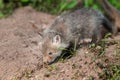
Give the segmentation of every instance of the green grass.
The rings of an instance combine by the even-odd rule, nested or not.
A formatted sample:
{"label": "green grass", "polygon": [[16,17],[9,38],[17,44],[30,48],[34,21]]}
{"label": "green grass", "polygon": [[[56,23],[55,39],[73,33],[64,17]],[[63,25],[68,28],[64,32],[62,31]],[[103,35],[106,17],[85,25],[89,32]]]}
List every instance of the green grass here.
{"label": "green grass", "polygon": [[[66,10],[72,9],[73,8],[78,4],[79,4],[76,0],[72,0],[69,2],[68,2],[65,0],[5,0],[7,1],[3,0],[0,0],[0,18],[6,17],[6,16],[10,15],[13,11],[15,9],[19,7],[26,6],[30,5],[31,6],[36,9],[40,11],[46,12],[52,14],[59,14]],[[96,2],[98,1],[90,0],[83,0],[84,5],[82,6],[87,7],[89,7],[100,10],[104,10],[100,8],[102,7]],[[116,0],[109,0],[110,3],[118,9],[120,9],[120,5],[118,1]]]}
{"label": "green grass", "polygon": [[111,64],[113,65],[109,65],[103,69],[103,72],[100,76],[101,79],[104,80],[120,80],[120,64],[115,65],[117,64],[115,64]]}
{"label": "green grass", "polygon": [[17,7],[28,6],[29,5],[36,9],[40,11],[46,12],[52,14],[58,14],[64,11],[65,10],[71,9],[75,7],[77,5],[77,1],[76,0],[72,0],[69,2],[68,2],[65,0],[11,0],[3,1],[5,0],[0,0],[0,18],[5,17],[12,13],[14,9],[19,8]]}
{"label": "green grass", "polygon": [[[84,7],[91,7],[91,8],[100,10],[101,8],[101,7],[97,1],[93,0],[83,0],[84,2]],[[110,3],[118,9],[120,10],[120,3],[119,5],[120,0],[118,3],[118,0],[108,0]]]}
{"label": "green grass", "polygon": [[73,43],[71,47],[67,49],[63,48],[59,48],[59,50],[63,52],[59,59],[59,61],[63,61],[62,62],[70,58],[76,54],[77,49],[77,45],[76,40],[74,44]]}
{"label": "green grass", "polygon": [[[91,44],[89,47],[90,51],[94,52],[95,54],[96,52],[94,61],[96,61],[96,59],[100,59],[103,60],[103,63],[104,61],[106,65],[103,65],[102,63],[98,65],[102,70],[102,74],[101,72],[99,76],[102,80],[120,80],[120,60],[119,62],[120,48],[119,50],[120,46],[120,41],[114,41],[110,42],[112,41],[107,41],[107,39],[110,35],[111,37],[111,34],[107,34],[103,40],[97,44]],[[116,47],[115,51],[114,49],[114,55],[110,57],[112,57],[110,61],[108,59],[108,62],[105,62],[106,59],[107,60],[106,56],[104,55],[106,52],[106,48],[111,45],[115,45]],[[114,63],[115,62],[117,63]]]}

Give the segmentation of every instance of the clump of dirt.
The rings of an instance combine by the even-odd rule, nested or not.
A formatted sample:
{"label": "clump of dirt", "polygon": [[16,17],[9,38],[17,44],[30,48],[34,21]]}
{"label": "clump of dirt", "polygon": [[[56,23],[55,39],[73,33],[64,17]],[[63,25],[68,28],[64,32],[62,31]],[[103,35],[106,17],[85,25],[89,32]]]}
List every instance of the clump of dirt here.
{"label": "clump of dirt", "polygon": [[[40,50],[40,47],[41,37],[33,27],[33,23],[32,25],[31,22],[36,24],[39,28],[43,27],[45,28],[50,26],[56,17],[45,13],[35,11],[35,10],[30,7],[24,7],[14,11],[12,15],[7,18],[5,18],[0,20],[0,75],[0,80],[101,80],[105,79],[101,76],[103,72],[103,69],[106,68],[113,63],[120,63],[120,39],[120,35],[116,36],[114,39],[110,39],[109,41],[113,40],[112,42],[108,42],[103,45],[108,45],[104,47],[99,46],[91,48],[89,47],[84,47],[80,48],[72,58],[62,61],[60,61],[51,65],[43,65],[42,58],[42,54]],[[100,52],[102,52],[105,54],[100,54]]]}

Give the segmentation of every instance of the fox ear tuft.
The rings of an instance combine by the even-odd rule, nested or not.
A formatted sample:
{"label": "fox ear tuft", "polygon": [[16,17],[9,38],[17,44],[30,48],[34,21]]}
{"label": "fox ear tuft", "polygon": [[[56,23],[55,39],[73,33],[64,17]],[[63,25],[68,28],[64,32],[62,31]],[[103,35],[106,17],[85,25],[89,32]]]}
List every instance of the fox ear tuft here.
{"label": "fox ear tuft", "polygon": [[61,43],[61,39],[60,35],[55,35],[55,37],[53,39],[53,43],[57,44]]}

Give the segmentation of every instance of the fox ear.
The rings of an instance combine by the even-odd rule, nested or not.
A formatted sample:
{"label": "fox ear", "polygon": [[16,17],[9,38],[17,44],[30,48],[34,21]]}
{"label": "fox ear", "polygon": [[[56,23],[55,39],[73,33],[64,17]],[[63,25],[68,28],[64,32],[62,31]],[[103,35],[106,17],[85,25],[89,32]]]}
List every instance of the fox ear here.
{"label": "fox ear", "polygon": [[53,43],[57,44],[61,43],[61,39],[60,35],[55,35],[55,37],[53,39]]}

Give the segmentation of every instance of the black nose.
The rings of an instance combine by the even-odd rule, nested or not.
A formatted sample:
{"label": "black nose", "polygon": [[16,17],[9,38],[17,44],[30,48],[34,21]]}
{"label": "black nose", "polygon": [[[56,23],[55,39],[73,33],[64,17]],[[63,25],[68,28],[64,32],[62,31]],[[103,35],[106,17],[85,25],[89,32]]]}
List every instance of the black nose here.
{"label": "black nose", "polygon": [[46,61],[48,62],[43,62],[44,65],[50,65],[54,62],[52,62]]}
{"label": "black nose", "polygon": [[43,64],[48,65],[49,64],[48,60],[47,62],[43,62]]}

